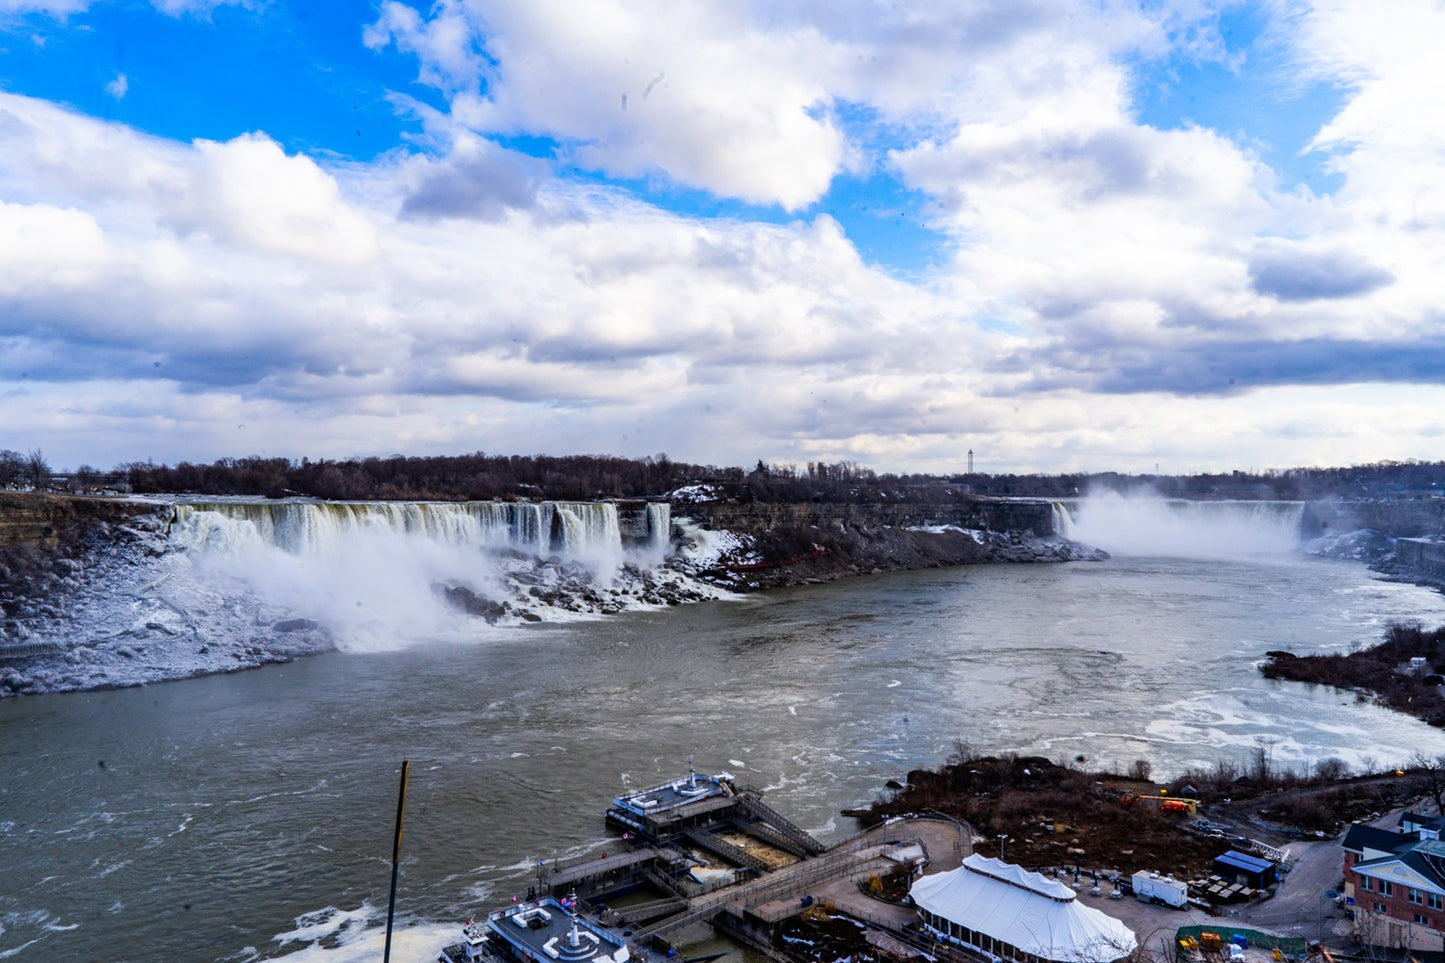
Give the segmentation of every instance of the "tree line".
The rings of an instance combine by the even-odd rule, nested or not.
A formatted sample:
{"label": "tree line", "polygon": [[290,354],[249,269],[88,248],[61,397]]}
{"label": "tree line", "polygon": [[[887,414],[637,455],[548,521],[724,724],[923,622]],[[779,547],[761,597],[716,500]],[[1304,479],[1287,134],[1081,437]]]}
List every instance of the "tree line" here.
{"label": "tree line", "polygon": [[480,452],[447,456],[393,456],[350,459],[222,458],[208,464],[183,461],[173,465],[131,461],[107,473],[87,465],[57,478],[39,449],[25,453],[0,449],[0,488],[66,488],[76,491],[117,488],[138,493],[181,493],[275,497],[298,496],[341,500],[542,498],[568,500],[660,497],[687,484],[706,486],[708,497],[771,502],[947,503],[968,495],[1069,499],[1097,489],[1126,490],[1144,487],[1166,497],[1301,500],[1331,497],[1362,498],[1438,497],[1445,492],[1445,462],[1389,461],[1343,468],[1303,468],[1260,473],[1234,472],[1185,475],[1130,475],[1113,472],[1045,474],[952,473],[943,475],[879,473],[850,461],[771,464],[760,460],[751,468],[676,462],[663,453],[638,459],[595,455],[505,455]]}

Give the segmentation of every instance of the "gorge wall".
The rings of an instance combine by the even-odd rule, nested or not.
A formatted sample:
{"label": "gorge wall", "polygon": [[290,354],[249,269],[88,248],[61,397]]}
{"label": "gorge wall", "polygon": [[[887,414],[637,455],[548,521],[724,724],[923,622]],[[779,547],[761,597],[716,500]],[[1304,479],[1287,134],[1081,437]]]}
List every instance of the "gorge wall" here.
{"label": "gorge wall", "polygon": [[1368,528],[1392,538],[1415,538],[1445,532],[1445,498],[1411,498],[1411,499],[1331,500],[1306,503],[1301,521],[1301,536],[1307,540],[1326,535],[1346,533]]}
{"label": "gorge wall", "polygon": [[879,527],[922,527],[955,526],[963,529],[1023,533],[1044,537],[1055,534],[1053,504],[1044,500],[1013,500],[961,496],[953,504],[861,504],[830,502],[798,503],[763,503],[709,502],[694,504],[673,504],[673,514],[687,516],[712,527],[751,532],[785,529],[798,531],[819,530],[866,530]]}
{"label": "gorge wall", "polygon": [[724,530],[750,539],[755,551],[749,564],[725,564],[704,574],[711,580],[735,589],[753,589],[833,579],[856,574],[993,562],[1043,562],[1094,559],[1103,555],[1055,536],[1055,506],[1046,500],[1017,501],[961,495],[949,503],[860,504],[831,502],[787,503],[711,501],[673,504],[672,517],[709,529]]}

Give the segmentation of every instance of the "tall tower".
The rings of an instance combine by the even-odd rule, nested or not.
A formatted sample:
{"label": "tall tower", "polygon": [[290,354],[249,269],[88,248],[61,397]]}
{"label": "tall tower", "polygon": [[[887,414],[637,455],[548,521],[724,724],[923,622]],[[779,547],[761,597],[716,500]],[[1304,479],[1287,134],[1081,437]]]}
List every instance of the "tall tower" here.
{"label": "tall tower", "polygon": [[972,474],[974,470],[974,454],[971,448],[967,452],[967,473]]}

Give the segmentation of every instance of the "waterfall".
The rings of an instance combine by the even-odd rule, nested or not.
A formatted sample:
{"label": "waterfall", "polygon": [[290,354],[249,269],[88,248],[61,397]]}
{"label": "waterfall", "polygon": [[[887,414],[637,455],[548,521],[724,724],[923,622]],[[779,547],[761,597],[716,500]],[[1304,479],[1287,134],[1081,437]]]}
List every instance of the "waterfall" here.
{"label": "waterfall", "polygon": [[1276,501],[1195,501],[1164,498],[1156,494],[1106,492],[1089,496],[1074,503],[1068,537],[1122,556],[1221,558],[1291,553],[1298,549],[1304,503]]}
{"label": "waterfall", "polygon": [[305,500],[190,499],[176,503],[167,537],[173,550],[165,556],[178,584],[202,586],[207,605],[229,612],[252,607],[317,621],[347,651],[380,650],[424,639],[471,639],[491,625],[514,625],[540,618],[544,611],[561,618],[618,612],[632,605],[669,605],[686,588],[659,568],[667,557],[670,521],[668,505],[643,502],[325,502]]}
{"label": "waterfall", "polygon": [[665,554],[670,543],[670,504],[665,502],[659,503],[648,503],[646,509],[648,532],[648,550],[660,558]]}
{"label": "waterfall", "polygon": [[1053,523],[1053,535],[1068,539],[1076,539],[1074,531],[1075,526],[1067,508],[1063,503],[1056,501],[1051,503]]}
{"label": "waterfall", "polygon": [[[457,503],[403,502],[216,501],[177,504],[171,538],[189,548],[234,549],[251,544],[271,545],[298,556],[315,556],[336,550],[341,540],[370,530],[417,536],[451,546],[509,549],[540,557],[553,555],[595,563],[608,558],[619,560],[625,554],[616,504],[605,502],[471,502]],[[646,504],[647,538],[644,547],[648,555],[660,558],[668,542],[669,512],[667,504]]]}

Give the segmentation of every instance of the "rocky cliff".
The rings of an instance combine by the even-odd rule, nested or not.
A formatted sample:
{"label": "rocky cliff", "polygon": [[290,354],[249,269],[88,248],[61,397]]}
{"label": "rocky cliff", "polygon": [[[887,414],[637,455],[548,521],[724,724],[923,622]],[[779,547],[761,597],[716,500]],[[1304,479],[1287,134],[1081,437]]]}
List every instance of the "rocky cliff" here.
{"label": "rocky cliff", "polygon": [[749,503],[723,501],[677,502],[672,507],[674,519],[710,530],[725,531],[742,539],[737,550],[721,558],[717,565],[698,574],[716,583],[743,590],[817,581],[865,573],[993,562],[1054,562],[1103,558],[1104,554],[1056,536],[1054,506],[1048,501],[961,497],[951,504]]}
{"label": "rocky cliff", "polygon": [[91,566],[118,545],[132,541],[140,530],[155,531],[170,515],[170,506],[136,501],[0,491],[0,644],[24,636],[23,622],[37,616],[59,616],[67,594],[78,586]]}
{"label": "rocky cliff", "polygon": [[1342,500],[1338,499],[1307,503],[1301,521],[1301,537],[1333,548],[1327,554],[1357,558],[1392,580],[1412,582],[1445,590],[1445,545],[1438,540],[1445,534],[1445,498],[1420,498]]}

